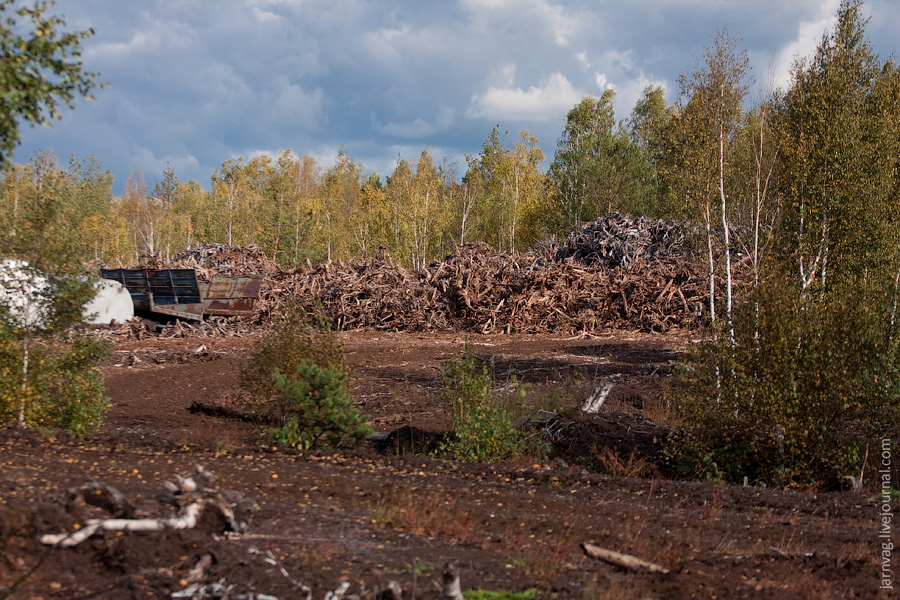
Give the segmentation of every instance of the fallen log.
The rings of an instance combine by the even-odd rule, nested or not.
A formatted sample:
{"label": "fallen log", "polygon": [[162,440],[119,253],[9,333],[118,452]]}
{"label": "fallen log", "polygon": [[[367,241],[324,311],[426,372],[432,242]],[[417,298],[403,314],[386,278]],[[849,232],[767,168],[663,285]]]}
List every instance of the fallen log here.
{"label": "fallen log", "polygon": [[219,499],[211,497],[201,498],[183,507],[179,512],[178,516],[165,519],[144,518],[140,519],[120,519],[114,518],[102,520],[98,519],[89,520],[84,527],[71,533],[57,534],[46,534],[41,537],[41,542],[46,545],[51,545],[66,548],[76,546],[101,531],[114,531],[147,532],[153,531],[191,529],[195,527],[204,510],[211,508],[217,511],[228,524],[231,531],[241,532],[245,527],[235,521],[232,509]]}
{"label": "fallen log", "polygon": [[598,559],[608,563],[634,571],[647,571],[668,574],[670,570],[660,565],[649,562],[634,556],[599,547],[588,543],[583,543],[582,548],[586,555],[592,558]]}

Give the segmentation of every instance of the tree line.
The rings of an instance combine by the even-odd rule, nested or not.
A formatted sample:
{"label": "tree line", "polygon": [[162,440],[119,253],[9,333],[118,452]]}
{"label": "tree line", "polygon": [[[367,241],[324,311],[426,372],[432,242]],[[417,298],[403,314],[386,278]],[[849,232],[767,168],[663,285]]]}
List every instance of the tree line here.
{"label": "tree line", "polygon": [[[797,233],[797,267],[808,289],[824,273],[863,269],[882,255],[877,245],[850,240],[857,223],[884,224],[879,201],[895,189],[897,66],[874,56],[865,40],[859,4],[850,1],[840,10],[852,13],[858,31],[837,31],[824,37],[816,56],[797,62],[789,89],[772,91],[753,105],[746,100],[751,81],[746,54],[725,30],[718,33],[693,73],[680,77],[677,99],[669,105],[661,87],[648,87],[625,121],[615,121],[615,91],[584,99],[568,113],[549,169],[541,170],[546,156],[526,129],[513,138],[495,125],[477,155],[466,156],[463,166],[448,156],[438,160],[426,147],[416,160],[398,159],[394,171],[382,179],[341,150],[332,166],[324,170],[315,158],[291,153],[225,161],[205,188],[193,180],[181,182],[171,167],[150,187],[140,172],[131,173],[121,196],[113,194],[113,177],[94,157],[62,167],[51,153],[40,154],[26,164],[6,164],[0,187],[2,248],[12,250],[22,228],[56,219],[83,258],[118,265],[137,264],[144,254],[168,256],[200,244],[257,245],[284,266],[357,257],[382,251],[413,268],[421,268],[459,244],[481,240],[504,252],[522,251],[555,236],[564,236],[584,221],[616,211],[679,219],[704,228],[711,271],[718,272],[727,285],[730,260],[737,252],[758,271],[778,223]],[[834,265],[842,255],[855,262],[852,269]],[[51,215],[36,216],[48,202],[54,205]],[[714,265],[719,254],[726,265]]]}
{"label": "tree line", "polygon": [[[738,253],[758,271],[778,223],[797,233],[797,263],[807,288],[832,265],[844,253],[856,272],[883,255],[875,245],[850,241],[856,223],[885,224],[873,203],[895,188],[897,66],[873,55],[866,42],[858,3],[845,3],[860,30],[826,35],[815,57],[797,62],[788,90],[772,90],[753,105],[746,100],[751,81],[746,55],[725,30],[718,33],[693,73],[680,77],[677,99],[669,105],[661,87],[648,87],[625,121],[615,121],[615,91],[585,98],[568,113],[549,169],[541,170],[546,155],[526,129],[513,138],[495,125],[477,155],[467,155],[463,166],[448,156],[438,160],[426,147],[416,160],[398,159],[393,172],[382,178],[342,151],[326,170],[312,157],[292,153],[224,161],[205,188],[195,181],[181,181],[171,167],[150,187],[140,172],[131,173],[121,196],[113,194],[113,177],[94,157],[62,167],[51,153],[40,154],[26,164],[6,164],[0,184],[2,248],[12,250],[22,228],[56,219],[85,259],[120,265],[135,264],[146,254],[170,255],[202,244],[257,245],[282,265],[352,258],[382,250],[415,269],[469,241],[485,241],[500,251],[522,251],[555,236],[564,236],[584,221],[615,211],[679,219],[704,228],[711,267],[727,279],[729,265],[715,266],[716,244],[727,246],[723,261]],[[54,204],[52,215],[36,216],[48,202]]]}

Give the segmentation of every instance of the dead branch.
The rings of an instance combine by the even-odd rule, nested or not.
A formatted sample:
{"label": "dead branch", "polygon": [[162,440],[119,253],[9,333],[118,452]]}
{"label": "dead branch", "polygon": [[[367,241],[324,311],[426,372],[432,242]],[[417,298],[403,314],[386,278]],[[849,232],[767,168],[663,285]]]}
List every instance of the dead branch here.
{"label": "dead branch", "polygon": [[634,571],[643,571],[656,572],[664,574],[668,574],[669,570],[660,565],[643,560],[634,556],[598,547],[588,543],[583,543],[582,548],[586,555],[592,558],[598,559],[608,563]]}
{"label": "dead branch", "polygon": [[589,414],[596,414],[607,398],[614,385],[612,382],[604,382],[596,388],[592,394],[586,399],[581,408],[582,412]]}
{"label": "dead branch", "polygon": [[136,514],[134,504],[121,492],[105,483],[95,482],[74,492],[72,496],[85,498],[85,502],[107,509],[114,517],[109,519],[90,519],[82,528],[69,533],[57,534],[45,534],[40,538],[43,544],[66,548],[75,546],[102,531],[117,531],[144,532],[188,529],[195,528],[204,511],[212,510],[221,518],[226,530],[240,533],[246,530],[248,523],[239,519],[234,511],[242,499],[238,494],[206,487],[214,480],[212,474],[201,466],[197,465],[197,474],[191,477],[177,477],[177,483],[166,482],[165,486],[172,495],[162,494],[166,502],[179,508],[174,516],[163,518],[116,518],[115,515]]}

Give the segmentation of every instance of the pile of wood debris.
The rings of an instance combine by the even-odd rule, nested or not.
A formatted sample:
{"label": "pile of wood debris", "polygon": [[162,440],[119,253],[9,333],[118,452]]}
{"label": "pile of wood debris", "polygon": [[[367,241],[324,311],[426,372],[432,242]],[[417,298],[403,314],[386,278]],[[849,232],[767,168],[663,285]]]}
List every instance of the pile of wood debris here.
{"label": "pile of wood debris", "polygon": [[453,254],[416,273],[404,268],[385,255],[347,262],[330,262],[289,271],[281,268],[257,247],[234,247],[211,245],[180,253],[169,264],[157,259],[147,263],[150,268],[195,268],[202,279],[212,274],[237,275],[261,274],[265,277],[254,318],[217,320],[215,327],[181,328],[170,335],[220,335],[244,335],[252,327],[265,324],[278,314],[286,300],[312,307],[332,317],[340,330],[368,329],[398,331],[450,330],[485,333],[596,333],[613,328],[663,332],[694,323],[709,295],[703,261],[683,251],[684,232],[677,223],[643,218],[634,219],[616,214],[584,225],[557,248],[514,254],[499,253],[483,242],[457,247]]}
{"label": "pile of wood debris", "polygon": [[635,220],[628,216],[616,213],[607,217],[602,217],[583,225],[580,229],[570,234],[565,242],[556,252],[557,260],[577,260],[589,264],[600,262],[612,266],[621,266],[627,268],[658,257],[680,254],[684,245],[685,234],[683,225],[676,222],[641,217]]}
{"label": "pile of wood debris", "polygon": [[256,246],[229,246],[222,244],[207,244],[194,249],[183,251],[177,254],[168,262],[158,255],[146,258],[141,268],[158,269],[195,269],[199,280],[209,280],[210,275],[236,276],[257,275],[271,277],[283,272],[277,263],[267,257],[262,249]]}
{"label": "pile of wood debris", "polygon": [[377,259],[322,265],[311,271],[293,276],[289,291],[303,304],[318,305],[335,318],[339,329],[371,329],[412,331],[435,330],[520,333],[597,333],[611,327],[663,332],[695,321],[695,309],[704,299],[705,284],[702,265],[681,256],[661,256],[625,267],[600,263],[586,264],[577,260],[551,261],[532,253],[510,255],[497,253],[484,244],[463,245],[444,261],[435,262],[420,273],[413,273],[386,261]]}

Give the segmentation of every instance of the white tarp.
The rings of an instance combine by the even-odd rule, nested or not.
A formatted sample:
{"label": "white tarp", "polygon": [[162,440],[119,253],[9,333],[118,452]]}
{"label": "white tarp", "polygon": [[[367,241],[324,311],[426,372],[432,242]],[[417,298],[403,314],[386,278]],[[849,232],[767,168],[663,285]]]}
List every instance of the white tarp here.
{"label": "white tarp", "polygon": [[[6,306],[10,314],[20,326],[40,328],[49,310],[47,293],[48,281],[44,276],[30,268],[26,262],[12,259],[0,259],[0,303]],[[123,323],[132,319],[134,315],[133,303],[129,292],[121,283],[103,279],[97,283],[98,292],[94,299],[85,305],[84,314],[88,323],[95,324]]]}
{"label": "white tarp", "polygon": [[134,317],[134,306],[130,293],[121,283],[106,279],[102,279],[97,283],[98,290],[97,294],[92,301],[85,305],[84,312],[90,324],[100,324],[123,323],[130,320]]}

